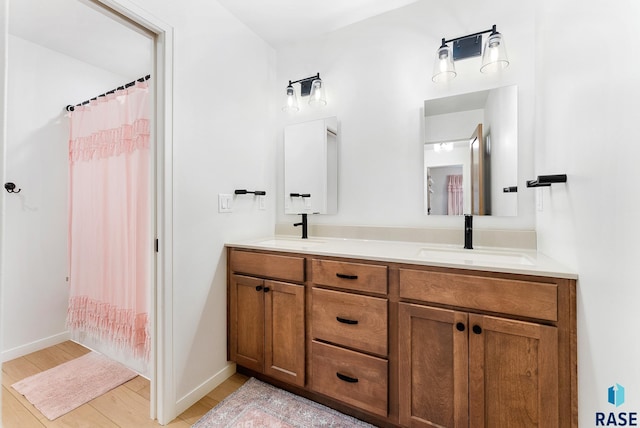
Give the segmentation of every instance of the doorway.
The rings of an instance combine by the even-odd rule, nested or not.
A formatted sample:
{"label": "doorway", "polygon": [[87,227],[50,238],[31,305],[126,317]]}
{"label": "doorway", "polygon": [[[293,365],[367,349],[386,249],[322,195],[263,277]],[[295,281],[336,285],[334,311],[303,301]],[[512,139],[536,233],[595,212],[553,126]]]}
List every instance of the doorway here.
{"label": "doorway", "polygon": [[[144,11],[134,10],[123,0],[67,0],[108,17],[119,25],[146,35],[149,39],[148,50],[153,81],[152,133],[156,148],[152,153],[153,161],[152,218],[153,230],[151,235],[157,238],[157,250],[150,249],[153,253],[151,296],[150,323],[152,342],[151,361],[148,374],[151,379],[151,417],[158,419],[160,423],[167,423],[175,405],[175,398],[164,392],[172,390],[171,361],[165,358],[171,345],[171,323],[164,315],[170,311],[171,280],[171,241],[165,237],[171,237],[171,166],[165,160],[171,157],[171,99],[171,95],[172,29]],[[50,190],[53,183],[37,173],[33,181],[25,177],[15,180],[17,185],[24,187],[22,195],[17,198],[3,197],[5,213],[13,209],[23,218],[44,213],[46,207],[60,203]],[[13,242],[26,243],[38,238],[45,242],[54,242],[51,235],[59,232],[56,228],[44,227],[29,232],[29,228],[20,228],[6,220],[2,237],[4,249],[6,239],[13,239],[5,231],[14,231]],[[37,146],[56,154],[57,147],[51,141],[59,137],[51,138],[47,131],[63,129],[65,124],[52,120],[27,135],[27,148]],[[34,74],[40,71],[38,63],[43,57],[39,54],[25,59],[34,62],[34,66],[27,69],[25,78],[31,78],[31,85],[22,85],[21,90],[32,90],[37,91],[47,86],[55,87],[55,83],[48,78],[34,79]],[[22,290],[18,298],[25,300],[45,300],[47,304],[62,305],[67,296],[63,293],[51,299]],[[78,102],[112,88],[110,84],[86,96],[78,96],[68,93],[68,98],[57,106],[61,110],[67,104]],[[7,164],[26,155],[21,148],[10,148],[11,139],[4,141]],[[43,269],[42,265],[34,262],[35,254],[31,253],[31,257],[23,257],[18,267],[22,272]],[[48,14],[51,21],[59,18],[61,2],[45,1],[40,3],[40,8],[49,9]],[[52,259],[66,253],[59,248],[42,248],[44,263],[55,264]],[[3,270],[3,297],[7,297],[8,284],[17,283],[4,275],[8,272]],[[63,289],[66,285],[58,270],[54,276],[56,284],[53,288]],[[5,181],[11,181],[10,173],[19,177],[19,172],[6,168]],[[59,334],[45,335],[44,342],[60,340]],[[43,154],[40,164],[33,165],[36,170],[38,166],[47,166],[47,154]],[[46,346],[41,340],[32,340],[28,346]],[[12,3],[23,7],[28,0],[20,0]],[[59,34],[47,33],[48,38],[55,39]],[[3,310],[3,326],[9,326]],[[56,176],[59,184],[63,180],[58,172]],[[50,69],[49,73],[58,74],[60,70]],[[30,109],[39,109],[40,105],[30,105]],[[30,12],[41,9],[27,6]],[[5,355],[3,344],[3,359],[9,359],[10,355]],[[77,22],[85,23],[74,16],[70,17]],[[26,349],[11,348],[17,353]],[[114,87],[132,79],[117,82]],[[42,198],[36,203],[35,193]],[[46,31],[41,27],[36,30],[42,33]],[[8,21],[12,23],[11,8]],[[155,308],[163,308],[163,312],[158,312]],[[63,136],[63,146],[67,142]],[[37,237],[37,232],[45,235]],[[9,255],[4,251],[3,258]],[[2,299],[9,306],[9,301]]]}

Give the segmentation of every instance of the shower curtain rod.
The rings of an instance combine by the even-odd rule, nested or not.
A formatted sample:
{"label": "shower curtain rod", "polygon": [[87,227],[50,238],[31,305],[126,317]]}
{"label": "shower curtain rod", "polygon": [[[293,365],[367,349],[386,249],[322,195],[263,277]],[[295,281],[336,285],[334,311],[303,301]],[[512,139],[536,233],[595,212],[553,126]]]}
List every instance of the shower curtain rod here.
{"label": "shower curtain rod", "polygon": [[133,86],[137,82],[143,82],[150,79],[151,75],[147,75],[121,86],[99,95],[95,97],[75,105],[67,105],[65,109],[71,112],[75,110],[75,107],[79,107],[90,103],[90,101],[93,101],[100,97],[103,97],[109,94],[115,93],[115,91],[120,90]]}

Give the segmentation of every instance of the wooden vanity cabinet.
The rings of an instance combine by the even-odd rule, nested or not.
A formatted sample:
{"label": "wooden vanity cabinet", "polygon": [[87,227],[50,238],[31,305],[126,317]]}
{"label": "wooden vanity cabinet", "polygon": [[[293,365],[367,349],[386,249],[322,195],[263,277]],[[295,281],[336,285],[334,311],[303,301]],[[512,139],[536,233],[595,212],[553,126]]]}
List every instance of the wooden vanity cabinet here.
{"label": "wooden vanity cabinet", "polygon": [[311,318],[311,355],[310,388],[314,391],[384,418],[388,417],[388,385],[389,373],[388,350],[388,266],[313,258],[312,263]]}
{"label": "wooden vanity cabinet", "polygon": [[[401,425],[415,427],[559,427],[561,414],[567,424],[571,419],[570,397],[560,402],[559,389],[561,384],[567,386],[571,373],[559,371],[559,354],[567,358],[568,352],[561,352],[557,323],[558,284],[540,282],[536,280],[504,279],[419,270],[404,270],[400,269],[400,298],[425,301],[416,303],[400,302],[399,307],[399,402],[399,421]],[[542,316],[540,321],[521,319],[521,312]],[[448,294],[432,294],[443,282],[448,284]],[[486,283],[481,295],[476,295],[473,284]],[[462,309],[433,306],[429,303],[442,305],[443,299],[447,305],[458,306]],[[488,314],[469,312],[465,306],[492,313]]]}
{"label": "wooden vanity cabinet", "polygon": [[555,327],[400,302],[400,379],[406,380],[400,384],[400,423],[405,426],[418,427],[558,427],[557,334]]}
{"label": "wooden vanity cabinet", "polygon": [[[285,282],[241,274],[231,273],[229,277],[229,357],[239,365],[288,383],[303,387],[305,383],[305,285]],[[236,252],[232,250],[230,254],[230,266],[233,272],[251,271],[253,275],[271,276],[278,273],[286,264],[290,264],[294,273],[298,267],[302,266],[302,276],[297,276],[289,271],[284,276],[294,280],[304,281],[304,258],[282,257],[258,253]],[[280,265],[271,265],[269,261],[279,261]]]}
{"label": "wooden vanity cabinet", "polygon": [[240,366],[291,386],[291,390],[380,426],[501,428],[526,427],[552,428],[577,427],[576,280],[518,274],[480,271],[229,248],[229,356]]}

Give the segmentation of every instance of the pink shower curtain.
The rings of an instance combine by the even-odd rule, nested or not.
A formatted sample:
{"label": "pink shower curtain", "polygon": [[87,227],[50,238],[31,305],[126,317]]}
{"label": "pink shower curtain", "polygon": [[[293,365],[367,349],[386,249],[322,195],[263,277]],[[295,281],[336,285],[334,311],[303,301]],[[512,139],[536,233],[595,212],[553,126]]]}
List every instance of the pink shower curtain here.
{"label": "pink shower curtain", "polygon": [[463,215],[463,196],[462,175],[447,175],[448,181],[447,185],[448,193],[448,208],[447,215]]}
{"label": "pink shower curtain", "polygon": [[137,82],[134,86],[103,97],[70,113],[69,159],[70,163],[69,226],[70,294],[67,322],[68,328],[73,332],[85,333],[97,339],[109,342],[132,357],[148,360],[150,347],[148,322],[150,253],[152,244],[150,238],[150,182],[149,125],[150,103],[147,83]]}

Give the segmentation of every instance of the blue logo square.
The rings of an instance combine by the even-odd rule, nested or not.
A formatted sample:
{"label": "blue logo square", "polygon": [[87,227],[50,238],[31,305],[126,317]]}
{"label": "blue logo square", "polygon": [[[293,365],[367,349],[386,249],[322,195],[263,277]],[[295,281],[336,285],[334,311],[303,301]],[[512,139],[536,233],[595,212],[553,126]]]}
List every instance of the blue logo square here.
{"label": "blue logo square", "polygon": [[624,387],[616,383],[615,385],[608,388],[608,401],[609,403],[618,407],[624,403],[625,399],[625,391]]}

